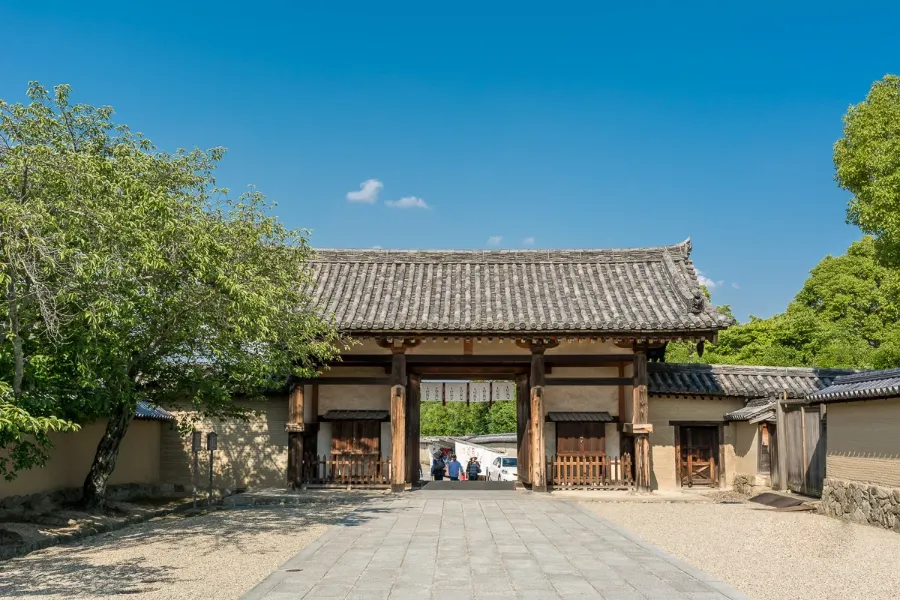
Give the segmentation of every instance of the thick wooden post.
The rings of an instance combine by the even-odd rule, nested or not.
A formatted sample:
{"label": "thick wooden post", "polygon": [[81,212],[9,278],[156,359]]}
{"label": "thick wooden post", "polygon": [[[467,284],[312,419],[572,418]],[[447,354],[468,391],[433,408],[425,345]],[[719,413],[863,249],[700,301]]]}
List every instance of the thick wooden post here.
{"label": "thick wooden post", "polygon": [[547,492],[544,430],[543,386],[531,387],[531,476],[532,490],[536,492]]}
{"label": "thick wooden post", "polygon": [[651,487],[650,447],[648,430],[645,426],[649,423],[648,390],[648,371],[646,350],[638,349],[634,351],[633,364],[634,372],[633,395],[633,418],[635,445],[635,481],[637,492],[651,492]]}
{"label": "thick wooden post", "polygon": [[530,423],[531,405],[529,379],[528,375],[523,374],[516,377],[517,437],[518,479],[521,484],[530,483],[531,479],[530,464],[531,440]]}
{"label": "thick wooden post", "polygon": [[530,388],[529,392],[530,402],[530,474],[530,479],[533,491],[546,492],[546,478],[544,432],[543,388],[545,377],[545,345],[531,344],[531,364],[529,378]]}
{"label": "thick wooden post", "polygon": [[419,481],[419,470],[420,466],[419,451],[420,425],[420,390],[421,376],[411,375],[408,379],[406,402],[407,409],[406,414],[406,483],[411,484]]}
{"label": "thick wooden post", "polygon": [[787,398],[785,391],[783,398],[776,398],[776,442],[775,449],[776,453],[777,475],[777,482],[773,482],[776,489],[782,491],[787,489],[787,449],[786,426],[784,406],[781,402]]}
{"label": "thick wooden post", "polygon": [[294,488],[299,487],[302,483],[302,471],[304,424],[303,418],[304,404],[304,388],[302,384],[292,384],[288,398],[288,418],[285,429],[288,433],[288,458],[287,481],[289,487]]}
{"label": "thick wooden post", "polygon": [[405,387],[401,385],[394,385],[391,389],[391,401],[390,406],[392,449],[391,482],[392,492],[402,492],[406,487],[406,470],[405,466],[406,450],[406,394]]}

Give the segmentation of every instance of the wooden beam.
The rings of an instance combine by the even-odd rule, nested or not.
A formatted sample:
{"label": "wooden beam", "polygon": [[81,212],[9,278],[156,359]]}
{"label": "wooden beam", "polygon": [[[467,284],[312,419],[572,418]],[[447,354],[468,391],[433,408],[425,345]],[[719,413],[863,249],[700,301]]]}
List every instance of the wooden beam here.
{"label": "wooden beam", "polygon": [[[625,387],[629,383],[619,384],[618,391],[618,418],[621,422],[625,415]],[[625,378],[625,368],[623,363],[618,366],[618,378]]]}
{"label": "wooden beam", "polygon": [[389,386],[393,384],[393,377],[383,376],[385,377],[324,377],[312,379],[301,380],[301,383],[306,383],[320,385],[380,385]]}
{"label": "wooden beam", "polygon": [[545,364],[544,349],[539,346],[533,346],[532,349],[530,373],[529,382],[531,388],[543,386],[545,377]]}
{"label": "wooden beam", "polygon": [[463,343],[463,354],[469,356],[473,355],[473,340],[470,338],[466,338]]}
{"label": "wooden beam", "polygon": [[[635,426],[649,424],[647,352],[638,348],[634,354],[633,405],[634,412],[632,422]],[[650,476],[651,471],[650,464],[650,453],[649,434],[635,432],[635,483],[638,492],[648,492],[652,491]]]}
{"label": "wooden beam", "polygon": [[392,356],[391,371],[391,384],[396,385],[405,386],[407,382],[406,361],[405,348],[395,348]]}
{"label": "wooden beam", "polygon": [[576,378],[577,377],[568,378],[553,377],[544,379],[544,386],[620,386],[632,384],[632,379],[623,377],[598,377]]}
{"label": "wooden beam", "polygon": [[302,484],[302,467],[304,434],[300,432],[290,432],[288,435],[288,454],[287,483],[291,489],[298,489]]}
{"label": "wooden beam", "polygon": [[[436,365],[449,364],[464,364],[468,365],[481,364],[500,365],[509,363],[526,365],[530,363],[530,356],[525,354],[515,355],[434,355],[416,354],[407,356],[407,365],[432,364]],[[595,355],[551,355],[546,357],[546,363],[555,367],[574,366],[614,366],[632,363],[632,356],[619,354],[599,354]],[[390,353],[371,355],[347,355],[328,363],[331,367],[350,366],[381,366],[390,365],[392,358]]]}
{"label": "wooden beam", "polygon": [[539,492],[547,492],[544,430],[543,387],[537,386],[531,388],[531,474],[532,491]]}
{"label": "wooden beam", "polygon": [[411,484],[419,480],[419,449],[420,427],[420,389],[421,377],[412,374],[408,379],[406,403],[406,483]]}
{"label": "wooden beam", "polygon": [[405,491],[406,470],[405,466],[406,450],[406,395],[405,388],[400,385],[396,385],[391,388],[390,408],[392,447],[391,488],[394,493]]}
{"label": "wooden beam", "polygon": [[[292,386],[289,394],[288,401],[289,405],[287,425],[288,427],[292,426],[303,425],[304,421],[304,386],[301,382]],[[302,428],[298,430],[302,431]]]}
{"label": "wooden beam", "polygon": [[311,423],[318,423],[319,407],[319,388],[318,384],[312,384],[311,397]]}
{"label": "wooden beam", "polygon": [[784,406],[782,402],[787,399],[787,395],[785,391],[782,399],[776,399],[776,456],[778,473],[776,489],[783,491],[787,489],[787,449],[786,426]]}
{"label": "wooden beam", "polygon": [[518,478],[520,483],[530,483],[531,479],[530,466],[530,418],[531,406],[529,394],[530,390],[527,373],[516,377],[517,436]]}
{"label": "wooden beam", "polygon": [[459,365],[423,366],[410,366],[409,372],[420,375],[431,376],[452,377],[470,379],[479,379],[488,376],[501,376],[512,377],[521,373],[528,373],[529,367],[524,364],[519,366],[471,366]]}

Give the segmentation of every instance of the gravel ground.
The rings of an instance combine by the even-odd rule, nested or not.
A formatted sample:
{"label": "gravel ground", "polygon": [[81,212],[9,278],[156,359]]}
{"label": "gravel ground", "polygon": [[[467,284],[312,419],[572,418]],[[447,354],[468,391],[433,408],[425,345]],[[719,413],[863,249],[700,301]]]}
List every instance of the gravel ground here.
{"label": "gravel ground", "polygon": [[893,600],[900,597],[900,534],[803,512],[774,512],[757,504],[678,504],[674,503],[642,504],[590,502],[585,506],[642,538],[758,600],[839,599]]}
{"label": "gravel ground", "polygon": [[107,598],[118,594],[137,599],[239,598],[272,571],[315,539],[361,501],[361,496],[344,496],[319,503],[290,507],[264,507],[218,511],[195,517],[166,517],[86,539],[77,545],[57,546],[0,564],[0,597],[59,598]]}

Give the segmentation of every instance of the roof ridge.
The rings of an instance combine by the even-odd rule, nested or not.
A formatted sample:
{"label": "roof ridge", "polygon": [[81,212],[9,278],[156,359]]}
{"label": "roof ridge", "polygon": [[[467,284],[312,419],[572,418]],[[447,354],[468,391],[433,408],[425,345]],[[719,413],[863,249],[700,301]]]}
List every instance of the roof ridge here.
{"label": "roof ridge", "polygon": [[900,377],[900,368],[887,369],[868,371],[858,372],[842,375],[836,378],[833,385],[837,385],[847,383],[853,383],[864,382],[896,377]]}
{"label": "roof ridge", "polygon": [[666,255],[674,255],[673,260],[683,261],[688,259],[691,251],[690,238],[678,244],[671,245],[625,248],[591,248],[513,249],[374,249],[352,248],[312,248],[313,255],[307,260],[312,263],[345,262],[377,262],[384,261],[405,262],[404,259],[417,262],[427,259],[439,258],[441,262],[488,262],[503,263],[517,259],[532,262],[558,262],[577,263],[580,259],[588,262],[601,261],[617,262],[640,261],[664,261]]}
{"label": "roof ridge", "polygon": [[648,363],[651,370],[675,370],[679,369],[692,370],[710,370],[722,373],[750,373],[767,374],[802,375],[813,376],[825,374],[830,374],[841,378],[855,376],[860,373],[853,369],[822,368],[816,367],[799,367],[756,365],[722,364],[690,363],[664,363]]}

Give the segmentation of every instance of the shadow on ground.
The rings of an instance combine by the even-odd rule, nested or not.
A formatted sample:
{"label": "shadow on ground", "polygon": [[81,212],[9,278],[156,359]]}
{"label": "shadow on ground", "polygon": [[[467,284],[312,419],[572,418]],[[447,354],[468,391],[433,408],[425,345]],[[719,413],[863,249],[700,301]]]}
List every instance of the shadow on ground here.
{"label": "shadow on ground", "polygon": [[295,506],[268,506],[214,511],[196,516],[175,515],[131,526],[121,530],[86,538],[75,544],[54,547],[0,563],[0,597],[20,597],[54,595],[98,597],[147,593],[191,578],[198,569],[203,569],[204,558],[226,548],[231,552],[259,554],[259,547],[244,547],[265,534],[285,535],[319,525],[330,526],[343,520],[345,526],[358,526],[385,509],[367,506],[366,514],[354,513],[348,517],[347,513],[371,496],[348,493],[341,495],[331,494],[319,501]]}

